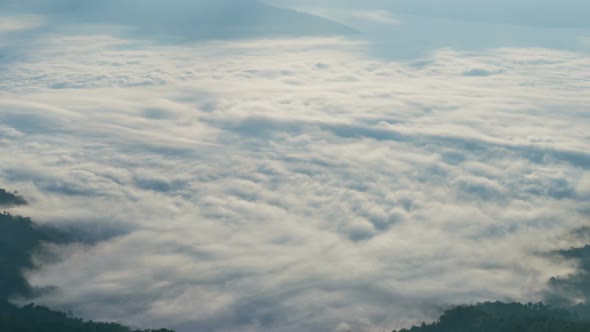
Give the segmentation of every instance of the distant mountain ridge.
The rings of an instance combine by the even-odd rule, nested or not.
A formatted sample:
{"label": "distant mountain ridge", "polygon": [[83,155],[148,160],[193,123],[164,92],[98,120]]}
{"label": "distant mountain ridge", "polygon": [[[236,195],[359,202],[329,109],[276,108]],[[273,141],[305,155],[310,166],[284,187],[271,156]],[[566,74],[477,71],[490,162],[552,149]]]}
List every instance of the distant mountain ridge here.
{"label": "distant mountain ridge", "polygon": [[33,14],[46,15],[53,23],[85,23],[114,24],[132,27],[138,33],[148,35],[162,35],[175,36],[187,39],[219,39],[276,36],[325,36],[344,35],[354,33],[353,29],[339,23],[313,15],[289,9],[275,7],[258,0],[172,0],[168,1],[158,0],[56,0],[52,1],[32,0],[0,0],[0,7],[8,11]]}

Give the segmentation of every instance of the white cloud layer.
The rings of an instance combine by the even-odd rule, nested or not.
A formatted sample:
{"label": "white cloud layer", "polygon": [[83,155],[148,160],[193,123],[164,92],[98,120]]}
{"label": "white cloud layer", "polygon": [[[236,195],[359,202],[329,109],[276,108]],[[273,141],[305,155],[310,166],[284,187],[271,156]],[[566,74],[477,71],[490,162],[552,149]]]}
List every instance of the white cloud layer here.
{"label": "white cloud layer", "polygon": [[4,187],[19,189],[33,204],[18,211],[45,223],[84,222],[135,230],[129,234],[91,248],[62,248],[65,261],[29,275],[34,285],[56,285],[62,290],[39,301],[95,319],[119,320],[142,326],[167,326],[184,331],[333,331],[391,329],[435,317],[442,305],[490,299],[539,300],[549,278],[574,268],[543,258],[543,253],[566,246],[562,234],[587,222],[590,169],[590,124],[588,120],[590,59],[586,54],[540,49],[497,49],[471,54],[442,49],[426,59],[409,62],[388,62],[366,56],[363,45],[343,39],[264,40],[175,46],[130,42],[105,35],[61,36],[41,38],[34,50],[0,67],[0,181]]}

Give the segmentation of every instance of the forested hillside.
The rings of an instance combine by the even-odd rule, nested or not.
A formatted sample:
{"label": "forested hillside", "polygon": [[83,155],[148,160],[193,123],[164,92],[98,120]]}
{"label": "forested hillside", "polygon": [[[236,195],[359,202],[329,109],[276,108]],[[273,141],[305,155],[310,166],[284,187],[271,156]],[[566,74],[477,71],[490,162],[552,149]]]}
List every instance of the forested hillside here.
{"label": "forested hillside", "polygon": [[13,193],[9,192],[4,189],[0,188],[0,206],[5,206],[22,205],[26,204],[26,203],[25,199],[19,196],[15,193]]}
{"label": "forested hillside", "polygon": [[[44,227],[36,224],[29,218],[13,215],[7,212],[1,212],[0,218],[0,332],[126,332],[132,332],[132,329],[119,324],[111,323],[99,323],[72,317],[64,313],[53,311],[48,308],[31,304],[23,307],[19,307],[7,301],[12,297],[17,296],[33,299],[36,294],[47,290],[34,288],[27,281],[23,275],[24,270],[37,268],[32,256],[41,252],[43,243],[53,243],[62,244],[74,241],[74,236],[69,232],[49,227]],[[6,208],[12,206],[26,204],[24,198],[0,188],[0,207]],[[144,330],[136,332],[172,332],[168,330]]]}
{"label": "forested hillside", "polygon": [[492,303],[488,302],[469,306],[459,306],[446,311],[437,322],[399,331],[400,332],[586,332],[590,331],[590,321],[582,321],[577,314],[570,310],[554,308],[541,304],[523,304],[513,303],[509,304],[498,302]]}
{"label": "forested hillside", "polygon": [[[0,332],[85,332],[89,331],[96,332],[130,332],[134,330],[122,325],[113,323],[102,323],[82,320],[82,319],[70,317],[64,313],[51,310],[45,307],[30,305],[20,307],[4,302],[0,302]],[[135,332],[172,332],[169,330],[161,329],[159,330],[138,330]]]}

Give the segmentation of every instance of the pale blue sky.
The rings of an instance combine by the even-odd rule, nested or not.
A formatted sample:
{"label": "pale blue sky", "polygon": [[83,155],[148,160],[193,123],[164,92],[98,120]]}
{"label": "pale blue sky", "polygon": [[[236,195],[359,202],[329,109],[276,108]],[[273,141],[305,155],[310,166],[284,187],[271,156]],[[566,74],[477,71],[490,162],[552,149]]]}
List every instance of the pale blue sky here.
{"label": "pale blue sky", "polygon": [[293,7],[317,7],[363,9],[383,9],[402,14],[425,15],[436,17],[440,17],[478,21],[499,21],[525,25],[564,27],[584,26],[589,27],[590,23],[587,19],[590,9],[590,3],[583,0],[520,0],[516,1],[504,0],[493,1],[487,0],[376,0],[357,1],[351,0],[268,0],[267,2],[282,6]]}
{"label": "pale blue sky", "polygon": [[[587,39],[590,35],[590,2],[582,0],[522,0],[518,1],[456,0],[441,1],[435,0],[372,0],[362,1],[340,0],[265,0],[268,4],[295,9],[325,17],[352,27],[361,33],[354,38],[373,41],[374,54],[382,57],[405,58],[421,57],[436,49],[449,48],[464,50],[475,50],[502,47],[540,47],[571,50],[587,50]],[[153,33],[169,32],[188,38],[217,38],[250,37],[273,35],[328,35],[347,31],[343,27],[312,18],[283,11],[275,11],[255,0],[199,0],[195,1],[179,0],[162,2],[157,0],[93,1],[60,0],[51,2],[36,0],[0,0],[0,6],[51,16],[55,18],[88,22],[111,22],[142,27],[142,32]]]}
{"label": "pale blue sky", "polygon": [[347,24],[361,31],[362,38],[373,40],[375,52],[381,56],[411,58],[421,56],[435,49],[446,48],[473,50],[501,47],[542,47],[573,50],[583,50],[588,48],[584,38],[590,36],[590,2],[582,0],[522,0],[518,1],[458,0],[441,1],[435,0],[369,0],[365,1],[333,0],[269,0],[270,3],[315,13]]}

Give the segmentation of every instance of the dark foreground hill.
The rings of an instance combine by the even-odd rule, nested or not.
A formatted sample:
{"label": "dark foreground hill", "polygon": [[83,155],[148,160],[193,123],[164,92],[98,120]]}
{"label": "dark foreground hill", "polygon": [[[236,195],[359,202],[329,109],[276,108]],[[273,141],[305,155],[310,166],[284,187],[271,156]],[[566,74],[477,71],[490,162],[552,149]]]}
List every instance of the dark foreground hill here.
{"label": "dark foreground hill", "polygon": [[12,304],[5,302],[0,302],[0,332],[171,332],[173,331],[163,329],[157,330],[133,330],[125,326],[119,324],[94,322],[71,317],[64,313],[51,310],[45,307],[37,306],[31,304],[23,307],[18,307]]}
{"label": "dark foreground hill", "polygon": [[[111,323],[100,323],[82,320],[41,306],[29,305],[22,307],[9,303],[9,299],[15,296],[32,299],[35,295],[48,290],[33,288],[23,275],[23,271],[37,268],[34,256],[43,254],[43,243],[65,244],[75,242],[77,237],[72,232],[35,224],[31,219],[2,212],[0,216],[0,332],[132,332],[132,329],[119,324]],[[8,207],[27,204],[24,198],[0,188],[0,207]],[[135,332],[172,332],[171,330],[140,330]]]}
{"label": "dark foreground hill", "polygon": [[590,332],[590,321],[582,321],[577,314],[570,310],[555,308],[541,304],[522,304],[516,303],[489,302],[466,306],[459,306],[446,311],[437,322],[430,324],[424,324],[407,329],[403,329],[398,332]]}
{"label": "dark foreground hill", "polygon": [[25,199],[21,197],[16,193],[12,193],[0,188],[0,206],[4,206],[6,207],[26,204],[26,203]]}

